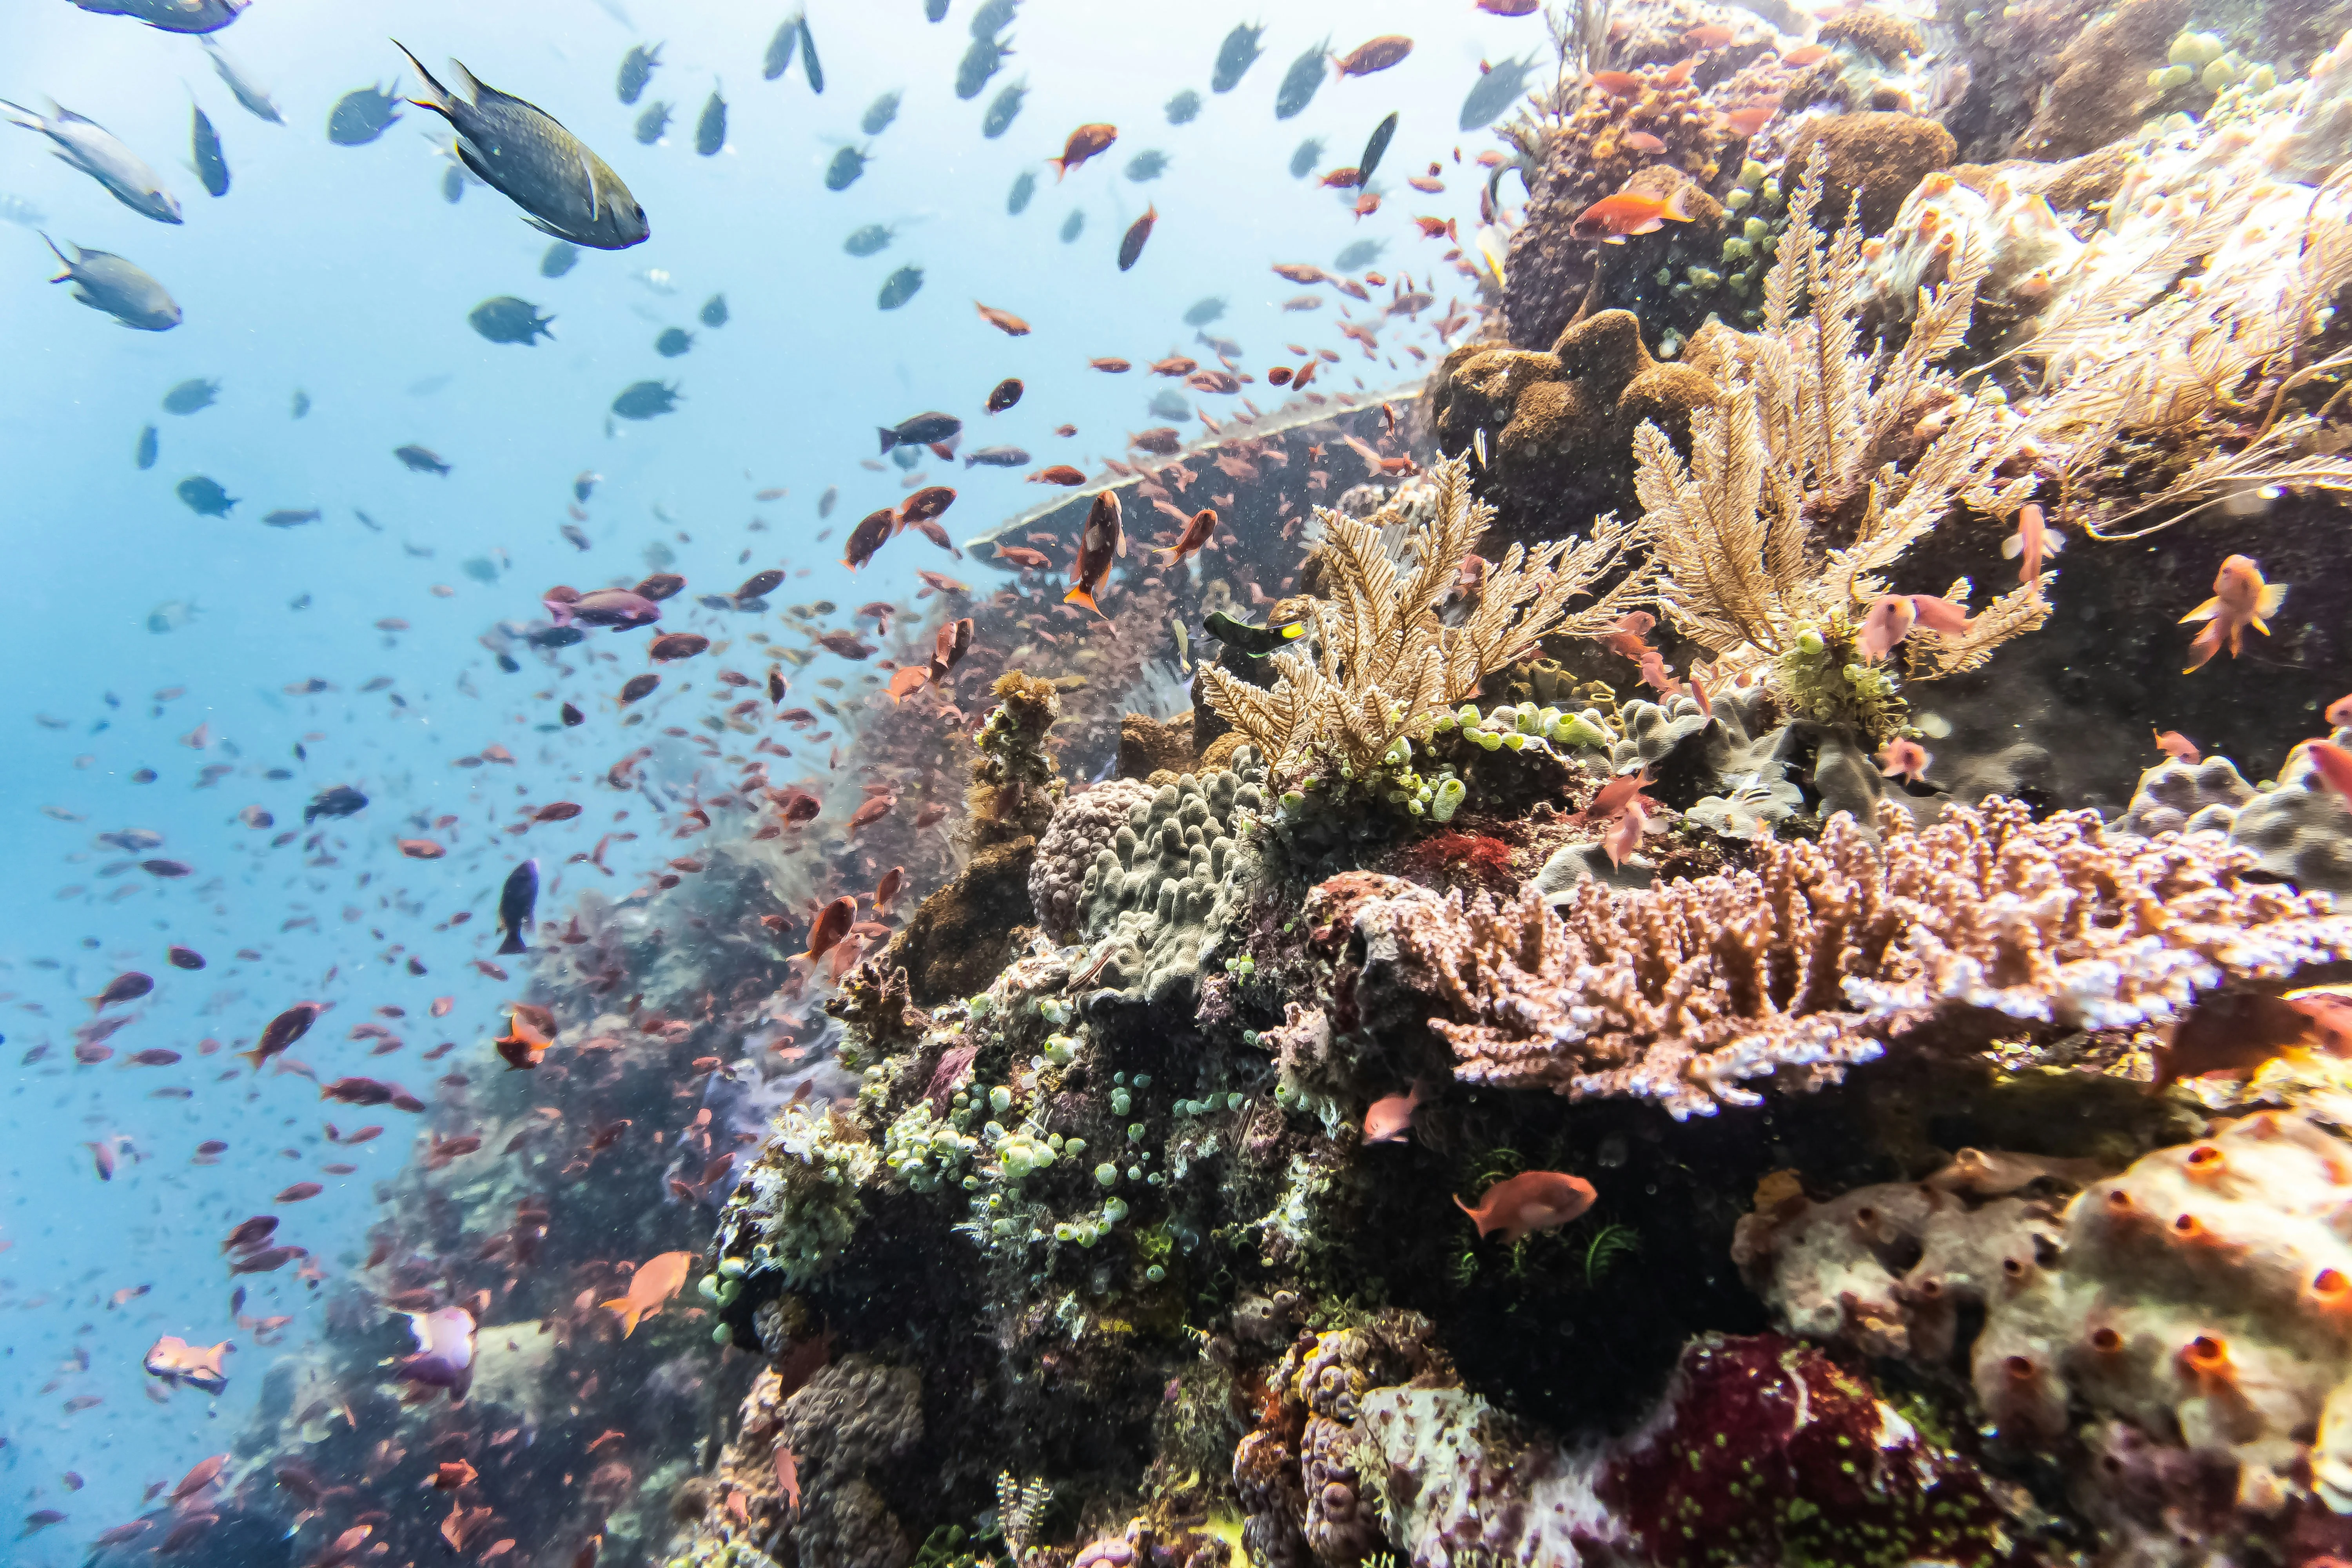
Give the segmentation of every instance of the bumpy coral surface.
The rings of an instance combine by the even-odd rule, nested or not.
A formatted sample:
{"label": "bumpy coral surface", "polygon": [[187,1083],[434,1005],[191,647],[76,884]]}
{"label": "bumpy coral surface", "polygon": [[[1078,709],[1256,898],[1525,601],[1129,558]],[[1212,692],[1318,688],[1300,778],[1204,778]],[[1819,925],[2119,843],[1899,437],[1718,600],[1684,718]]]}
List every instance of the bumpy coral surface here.
{"label": "bumpy coral surface", "polygon": [[1045,931],[1059,933],[1074,930],[1077,922],[1079,892],[1088,869],[1138,806],[1148,806],[1158,792],[1139,780],[1118,777],[1068,795],[1056,809],[1032,864],[1028,886],[1031,904]]}
{"label": "bumpy coral surface", "polygon": [[1794,178],[1816,156],[1822,163],[1822,214],[1832,225],[1843,222],[1847,207],[1859,198],[1861,225],[1866,233],[1879,233],[1891,222],[1904,200],[1932,172],[1950,166],[1958,152],[1955,139],[1940,124],[1919,116],[1895,111],[1875,110],[1833,117],[1818,122],[1790,153],[1787,176]]}
{"label": "bumpy coral surface", "polygon": [[2199,994],[2233,978],[2273,978],[2352,954],[2352,918],[2334,914],[2328,902],[2251,879],[2252,855],[2208,839],[2109,840],[2091,813],[2034,820],[2022,805],[1994,799],[1917,830],[1899,808],[1881,807],[1876,844],[1849,816],[1833,819],[1818,842],[1761,845],[1757,869],[1622,893],[1582,883],[1555,913],[1534,889],[1505,906],[1406,887],[1356,903],[1353,919],[1372,964],[1467,1016],[1431,1023],[1454,1046],[1464,1081],[1655,1100],[1679,1117],[1759,1101],[1744,1081],[1778,1075],[1790,1088],[1835,1081],[1846,1065],[1880,1056],[1888,1040],[1936,1024],[1943,1037],[1988,1042],[2001,1027],[2119,1028],[2177,1018]]}
{"label": "bumpy coral surface", "polygon": [[[2338,1529],[2330,1516],[2352,1512],[2352,1352],[2344,1331],[2352,1305],[2352,1247],[2340,1233],[2352,1154],[2337,1127],[2312,1114],[2263,1110],[2225,1122],[2204,1139],[2151,1152],[2112,1179],[2094,1181],[2061,1210],[2046,1200],[2011,1196],[1979,1205],[1929,1186],[1864,1187],[1826,1205],[1789,1198],[1743,1228],[1743,1260],[1791,1331],[1934,1367],[1965,1350],[1979,1405],[2006,1442],[2034,1447],[2061,1439],[2081,1409],[2096,1417],[2088,1451],[2069,1451],[2074,1483],[2091,1509],[2127,1532],[2154,1531],[2197,1474],[2229,1489],[2205,1500],[2275,1538]],[[1955,1342],[1958,1330],[1981,1322],[1972,1344]]]}
{"label": "bumpy coral surface", "polygon": [[1091,988],[1119,991],[1134,1001],[1189,1001],[1197,992],[1203,963],[1213,957],[1218,936],[1246,894],[1248,853],[1237,840],[1245,815],[1263,811],[1263,770],[1245,751],[1236,770],[1217,772],[1200,781],[1188,773],[1135,806],[1095,857],[1079,892],[1078,907],[1086,937],[1101,964]]}

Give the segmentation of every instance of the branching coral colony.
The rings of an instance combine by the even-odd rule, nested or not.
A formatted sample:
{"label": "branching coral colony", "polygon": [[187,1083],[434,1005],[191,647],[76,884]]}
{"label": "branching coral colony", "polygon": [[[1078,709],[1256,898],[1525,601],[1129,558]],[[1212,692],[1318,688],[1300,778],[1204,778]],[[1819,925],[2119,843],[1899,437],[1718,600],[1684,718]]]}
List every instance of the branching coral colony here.
{"label": "branching coral colony", "polygon": [[[1937,363],[1961,343],[1988,261],[1980,243],[1963,240],[1938,287],[1922,290],[1907,342],[1890,356],[1867,352],[1859,314],[1869,287],[1855,214],[1826,245],[1811,220],[1821,190],[1810,171],[1790,201],[1790,224],[1765,283],[1763,331],[1746,337],[1710,323],[1721,357],[1744,375],[1715,406],[1694,411],[1687,468],[1660,428],[1645,423],[1635,438],[1643,527],[1664,571],[1655,591],[1677,627],[1712,653],[1718,679],[1764,679],[1800,713],[1883,737],[1900,721],[1890,672],[1858,638],[1864,610],[1886,590],[1881,576],[1959,504],[2005,518],[2033,492],[2027,433],[1995,397],[1968,395]],[[1911,679],[1929,679],[1980,666],[1998,645],[2042,623],[2049,606],[2032,584],[1999,597],[1979,613],[1921,626],[1906,652]],[[1962,609],[1969,584],[1963,579],[1945,597]]]}
{"label": "branching coral colony", "polygon": [[[1275,682],[1264,690],[1213,665],[1200,669],[1213,709],[1249,737],[1280,776],[1327,756],[1354,776],[1397,759],[1399,742],[1425,740],[1444,711],[1475,696],[1483,679],[1552,633],[1599,637],[1626,610],[1650,601],[1653,568],[1633,559],[1647,525],[1602,517],[1587,538],[1512,549],[1485,571],[1475,606],[1454,626],[1443,624],[1438,608],[1456,588],[1465,559],[1494,511],[1471,495],[1467,458],[1458,458],[1434,467],[1435,503],[1415,521],[1394,504],[1362,521],[1318,508],[1324,536],[1314,555],[1328,596],[1292,601],[1313,632],[1313,652],[1274,654]],[[1382,546],[1383,527],[1404,527],[1402,559]],[[1595,595],[1595,584],[1622,569],[1617,582]],[[1588,595],[1593,602],[1571,612],[1570,602]]]}

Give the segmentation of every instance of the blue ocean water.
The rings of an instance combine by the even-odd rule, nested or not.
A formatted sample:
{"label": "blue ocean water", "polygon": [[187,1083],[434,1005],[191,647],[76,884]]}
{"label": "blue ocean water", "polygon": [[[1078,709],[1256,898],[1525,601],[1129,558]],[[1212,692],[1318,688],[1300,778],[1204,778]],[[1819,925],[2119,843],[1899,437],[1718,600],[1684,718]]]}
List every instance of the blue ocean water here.
{"label": "blue ocean water", "polygon": [[[1343,6],[1148,8],[1026,0],[1003,33],[1013,51],[976,96],[955,95],[972,4],[928,24],[919,0],[810,10],[825,89],[759,69],[783,5],[258,0],[217,38],[284,112],[278,126],[240,109],[195,41],[51,0],[21,0],[0,23],[0,97],[44,111],[50,98],[105,125],[159,172],[186,216],[168,226],[122,206],[27,132],[0,127],[0,496],[18,608],[5,618],[9,896],[0,903],[0,1031],[16,1077],[0,1109],[0,1475],[9,1490],[0,1561],[61,1564],[236,1434],[270,1363],[318,1334],[323,1298],[362,1263],[383,1182],[415,1155],[407,1118],[321,1102],[310,1079],[236,1061],[272,1015],[303,998],[334,1005],[293,1053],[320,1077],[489,1072],[503,984],[485,973],[499,882],[525,853],[547,871],[541,912],[559,916],[590,872],[564,862],[611,829],[614,803],[589,784],[660,725],[692,726],[714,703],[674,679],[629,729],[610,691],[639,656],[567,682],[527,647],[509,672],[482,640],[502,622],[541,621],[543,591],[681,573],[688,602],[770,565],[790,572],[772,602],[910,600],[923,566],[987,585],[995,569],[905,536],[854,578],[839,563],[849,525],[905,494],[899,468],[872,469],[876,428],[937,407],[966,419],[965,447],[1013,442],[1035,462],[1006,469],[927,465],[961,492],[945,526],[962,540],[1041,500],[1027,468],[1118,456],[1168,384],[1139,366],[1171,352],[1211,359],[1185,312],[1220,298],[1207,328],[1262,369],[1291,341],[1345,350],[1328,311],[1288,315],[1276,262],[1439,270],[1411,214],[1475,220],[1478,137],[1456,129],[1480,66],[1540,46],[1540,21],[1383,0]],[[446,127],[415,107],[366,145],[331,143],[328,112],[351,89],[410,79],[394,36],[437,72],[446,56],[554,115],[612,163],[649,214],[650,241],[542,276],[549,239],[478,183],[446,200]],[[130,332],[70,300],[37,233],[131,258],[166,284],[186,318],[167,333]],[[316,1283],[288,1268],[247,1279],[246,1319],[289,1318],[261,1342],[233,1315],[222,1237],[260,1211],[311,1253]],[[1276,121],[1275,93],[1303,50],[1412,33],[1412,55],[1377,76],[1324,81],[1303,113]],[[1291,170],[1301,142],[1324,143],[1310,170],[1344,164],[1390,110],[1401,115],[1372,216]],[[146,1379],[141,1356],[159,1335],[236,1343],[219,1397]],[[134,969],[157,980],[100,1061],[77,1062],[73,1031],[110,978]],[[551,342],[488,343],[467,313],[504,294],[553,317]],[[215,200],[187,166],[192,100],[217,128],[233,184]],[[1242,21],[1265,21],[1263,52],[1230,92],[1209,91],[1220,43]],[[1045,165],[1074,126],[1117,122],[1118,144],[1063,181]],[[648,378],[677,388],[677,411],[642,423],[611,416],[615,395]],[[637,41],[664,45],[641,103],[618,102],[614,73]],[[363,812],[303,827],[304,804],[334,784],[367,795]],[[618,888],[676,850],[652,836],[610,853]],[[698,156],[695,124],[715,84],[729,106],[724,149]],[[199,516],[173,490],[202,476],[237,499],[226,516]],[[588,811],[510,836],[517,805],[568,798]],[[1350,353],[1326,385],[1417,380]],[[169,414],[164,393],[198,376],[220,383],[211,406]],[[1131,270],[1116,266],[1120,238],[1150,205],[1159,221]],[[982,118],[1011,82],[1028,90],[1003,135],[983,136]],[[655,100],[674,106],[665,140],[639,146],[631,127]],[[1027,383],[1020,405],[992,419],[980,402],[1005,376]],[[914,266],[922,283],[897,310],[877,308],[886,278]],[[1025,317],[1034,333],[1011,339],[979,319],[975,300]],[[1447,168],[1445,195],[1414,195],[1401,181],[1434,160]],[[350,1150],[325,1141],[325,1121],[391,1129]],[[876,223],[895,231],[878,253],[847,255],[845,237]],[[447,475],[408,470],[392,452],[412,443],[439,455]],[[382,1057],[349,1027],[373,1020],[405,1041]],[[845,146],[868,160],[838,193],[824,177]],[[443,841],[445,859],[404,858],[399,837]],[[870,136],[860,123],[892,91],[898,114]],[[1174,125],[1163,105],[1189,88],[1198,117]],[[202,972],[172,967],[167,943],[202,952]],[[278,509],[322,514],[283,530],[259,521]],[[575,730],[555,722],[559,694],[587,710]],[[1006,198],[1024,173],[1037,187],[1017,216]],[[694,335],[675,358],[654,345],[672,327]],[[824,657],[796,679],[858,673]],[[514,763],[459,765],[497,744]],[[133,466],[150,424],[158,460]],[[722,293],[724,326],[698,318]]]}

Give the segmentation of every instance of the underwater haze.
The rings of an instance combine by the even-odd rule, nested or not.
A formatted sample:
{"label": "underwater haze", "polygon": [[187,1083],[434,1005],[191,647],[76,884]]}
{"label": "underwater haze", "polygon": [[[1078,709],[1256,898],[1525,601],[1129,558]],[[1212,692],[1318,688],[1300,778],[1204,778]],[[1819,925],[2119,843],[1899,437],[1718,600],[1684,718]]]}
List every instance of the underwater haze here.
{"label": "underwater haze", "polygon": [[646,0],[21,0],[0,23],[0,500],[25,603],[6,619],[12,894],[0,903],[0,1563],[488,1568],[1727,1568],[1735,1564],[2333,1568],[2352,1534],[2352,609],[2341,549],[2352,486],[2352,3],[1471,0],[1158,9],[1055,0],[898,0],[835,9]]}

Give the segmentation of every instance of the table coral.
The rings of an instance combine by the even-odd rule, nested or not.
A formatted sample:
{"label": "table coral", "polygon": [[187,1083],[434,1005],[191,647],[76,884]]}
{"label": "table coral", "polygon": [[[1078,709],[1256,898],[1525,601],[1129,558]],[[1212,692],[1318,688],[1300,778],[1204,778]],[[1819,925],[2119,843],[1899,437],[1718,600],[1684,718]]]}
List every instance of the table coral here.
{"label": "table coral", "polygon": [[1432,1019],[1456,1052],[1456,1077],[1470,1083],[1654,1100],[1678,1118],[1760,1102],[1746,1081],[1773,1076],[1788,1088],[1813,1089],[1930,1025],[1943,1044],[1976,1047],[2019,1026],[2105,1029],[2173,1021],[2201,994],[2234,978],[2276,978],[2352,955],[2352,920],[2315,899],[2252,879],[2253,854],[2208,838],[2109,839],[2092,813],[2063,814],[2036,823],[2025,805],[1995,798],[1918,829],[1898,806],[1880,806],[1877,844],[1848,816],[1833,819],[1817,843],[1762,843],[1756,871],[1715,875],[1631,893],[1580,883],[1555,912],[1534,888],[1503,906],[1405,887],[1354,904],[1353,927],[1366,941],[1367,963],[1473,1020]]}

